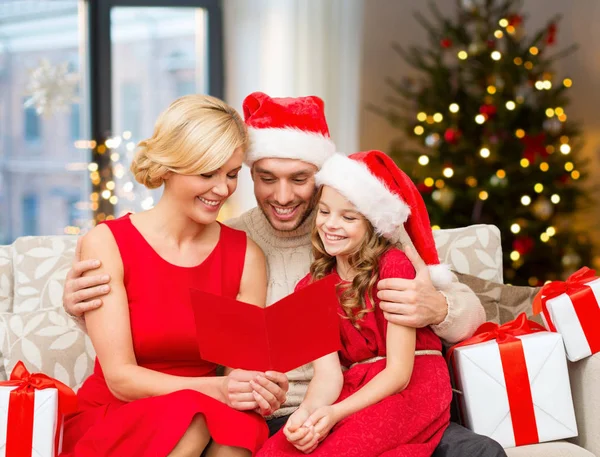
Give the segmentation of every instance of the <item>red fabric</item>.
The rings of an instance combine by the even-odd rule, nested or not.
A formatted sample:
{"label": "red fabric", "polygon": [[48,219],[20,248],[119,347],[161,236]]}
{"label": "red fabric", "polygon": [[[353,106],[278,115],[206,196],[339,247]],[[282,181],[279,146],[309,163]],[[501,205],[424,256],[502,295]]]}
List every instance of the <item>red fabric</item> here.
{"label": "red fabric", "polygon": [[248,127],[259,129],[273,128],[280,129],[295,129],[309,133],[315,133],[330,139],[328,127],[325,117],[323,100],[315,96],[288,98],[281,98],[271,97],[261,92],[254,92],[246,97],[243,103],[243,109],[245,121]]}
{"label": "red fabric", "polygon": [[499,344],[499,349],[506,387],[515,440],[517,446],[539,443],[539,438],[533,403],[532,395],[526,361],[522,343],[520,339],[516,339]]}
{"label": "red fabric", "polygon": [[[236,298],[239,289],[245,256],[246,237],[244,233],[222,226],[218,244],[202,264],[190,268],[176,266],[161,258],[126,216],[107,223],[119,248],[124,267],[124,281],[128,297],[134,350],[138,365],[167,374],[192,377],[215,376],[216,365],[202,360],[199,355],[193,314],[190,304],[189,287]],[[268,432],[264,419],[255,413],[239,412],[212,398],[193,390],[182,390],[166,395],[142,399],[126,403],[115,398],[108,389],[97,359],[94,372],[78,391],[79,412],[69,418],[65,425],[62,457],[162,457],[168,455],[183,435],[196,413],[204,416],[213,439],[223,445],[243,447],[254,453],[267,438]]]}
{"label": "red fabric", "polygon": [[[434,355],[416,355],[411,380],[406,389],[356,413],[339,422],[311,455],[319,456],[372,457],[380,456],[391,457],[429,457],[437,446],[450,420],[451,387],[448,370],[443,357]],[[374,312],[368,313],[360,323],[360,330],[356,329],[346,318],[341,320],[342,349],[340,356],[342,363],[347,366],[373,357],[387,355],[385,346],[387,322],[378,305],[379,301],[376,297]],[[344,373],[344,385],[338,402],[357,392],[385,368],[387,362],[383,359],[375,362],[356,365]],[[406,256],[400,250],[394,249],[384,255],[380,262],[380,278],[413,278],[415,274],[414,268]],[[304,455],[287,442],[284,433],[280,431],[268,441],[259,452],[258,457],[300,456]],[[441,350],[441,342],[430,328],[417,329],[416,350]],[[296,288],[300,288],[309,283],[310,277],[305,277]],[[340,305],[339,312],[344,315]]]}
{"label": "red fabric", "polygon": [[[57,431],[61,428],[64,415],[73,413],[77,408],[77,400],[74,391],[64,384],[42,373],[30,373],[26,368],[23,362],[19,361],[12,370],[9,381],[0,382],[1,386],[17,386],[10,393],[8,411],[8,422],[6,430],[6,457],[31,457],[32,451],[35,404],[35,391],[50,388],[57,389],[58,398],[57,417]],[[56,455],[59,445],[60,433],[56,433],[54,446]]]}

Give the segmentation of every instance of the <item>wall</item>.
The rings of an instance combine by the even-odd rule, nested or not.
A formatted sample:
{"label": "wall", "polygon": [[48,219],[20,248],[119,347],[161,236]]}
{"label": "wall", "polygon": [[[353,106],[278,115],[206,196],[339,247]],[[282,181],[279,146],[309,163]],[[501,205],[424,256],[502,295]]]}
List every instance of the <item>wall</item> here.
{"label": "wall", "polygon": [[[553,15],[560,13],[564,17],[559,24],[556,50],[575,42],[581,46],[577,52],[557,62],[555,69],[559,77],[570,76],[575,82],[570,91],[571,105],[567,110],[568,115],[583,122],[586,143],[584,155],[592,159],[590,172],[600,175],[600,117],[597,112],[600,101],[600,91],[596,90],[600,75],[600,59],[597,54],[597,45],[600,41],[600,29],[596,26],[600,19],[600,2],[596,0],[580,0],[569,2],[562,0],[524,0],[524,11],[528,18],[526,24],[528,30],[538,31]],[[423,42],[427,36],[426,32],[413,18],[413,11],[420,11],[430,18],[427,3],[420,0],[371,0],[369,8],[365,8],[361,99],[363,104],[360,121],[360,149],[387,149],[393,139],[398,136],[398,132],[388,125],[386,121],[363,107],[369,103],[382,105],[386,96],[392,95],[384,81],[387,76],[395,77],[411,74],[411,70],[390,46],[392,42],[408,45]],[[434,1],[445,15],[454,15],[457,3],[447,0]],[[597,206],[592,219],[600,223],[600,205]],[[600,246],[600,229],[595,235]],[[585,217],[590,221],[590,214]]]}

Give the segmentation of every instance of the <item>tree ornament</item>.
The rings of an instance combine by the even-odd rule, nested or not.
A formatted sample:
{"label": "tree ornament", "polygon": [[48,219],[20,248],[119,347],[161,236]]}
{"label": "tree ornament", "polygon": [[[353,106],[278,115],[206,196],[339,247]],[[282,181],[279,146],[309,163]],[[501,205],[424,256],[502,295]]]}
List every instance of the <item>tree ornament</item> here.
{"label": "tree ornament", "polygon": [[477,11],[479,7],[483,6],[483,4],[485,0],[461,0],[460,3],[463,9],[468,12],[473,13]]}
{"label": "tree ornament", "polygon": [[425,144],[429,147],[435,147],[439,144],[440,138],[439,134],[435,133],[431,134],[429,134],[425,139]]}
{"label": "tree ornament", "polygon": [[491,119],[492,118],[496,115],[497,111],[497,109],[495,105],[491,104],[486,104],[481,106],[479,110],[480,114],[483,114],[487,119]]}
{"label": "tree ornament", "polygon": [[421,194],[429,194],[433,192],[434,188],[426,185],[425,183],[419,183],[417,186],[418,189]]}
{"label": "tree ornament", "polygon": [[581,263],[581,258],[574,250],[569,250],[561,259],[562,264],[565,268],[569,270],[574,270],[578,268]]}
{"label": "tree ornament", "polygon": [[524,255],[528,254],[533,249],[534,245],[534,241],[531,237],[527,236],[523,236],[516,238],[513,242],[512,246],[515,251],[519,252],[519,254]]}
{"label": "tree ornament", "polygon": [[462,136],[462,132],[459,129],[451,127],[444,132],[444,140],[449,144],[457,144]]}
{"label": "tree ornament", "polygon": [[432,196],[433,200],[445,211],[449,210],[453,203],[455,198],[455,194],[452,190],[447,187],[437,190],[433,191]]}
{"label": "tree ornament", "polygon": [[557,25],[556,23],[551,23],[548,27],[547,33],[545,39],[546,44],[551,46],[555,44],[556,41]]}
{"label": "tree ornament", "polygon": [[543,126],[546,131],[552,135],[556,136],[560,133],[563,127],[563,123],[556,117],[551,117],[553,118],[547,119],[543,122]]}
{"label": "tree ornament", "polygon": [[543,132],[539,134],[534,136],[526,135],[519,141],[524,145],[523,156],[526,159],[530,161],[528,162],[534,163],[538,155],[543,158],[548,156],[545,143],[546,138],[546,134]]}
{"label": "tree ornament", "polygon": [[487,48],[487,44],[481,40],[477,40],[469,44],[468,49],[467,47],[468,53],[472,56],[476,56],[480,54],[486,50]]}
{"label": "tree ornament", "polygon": [[546,197],[541,196],[536,200],[532,206],[532,211],[536,217],[540,220],[545,221],[549,220],[552,216],[554,212],[554,208],[550,201]]}
{"label": "tree ornament", "polygon": [[440,41],[441,48],[448,49],[452,47],[453,43],[451,39],[449,38],[445,38]]}
{"label": "tree ornament", "polygon": [[523,20],[522,16],[518,14],[513,14],[508,17],[508,25],[511,26],[515,27],[515,28],[522,24]]}

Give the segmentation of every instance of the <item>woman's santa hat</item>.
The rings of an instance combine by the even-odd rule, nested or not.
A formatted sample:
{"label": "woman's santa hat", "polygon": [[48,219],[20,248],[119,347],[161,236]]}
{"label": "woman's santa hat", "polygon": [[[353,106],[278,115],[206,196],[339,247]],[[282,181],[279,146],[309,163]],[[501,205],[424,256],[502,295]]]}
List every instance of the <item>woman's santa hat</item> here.
{"label": "woman's santa hat", "polygon": [[337,153],[327,160],[315,177],[318,185],[326,185],[335,189],[346,198],[371,222],[377,233],[395,243],[400,240],[402,225],[406,231],[420,256],[429,267],[431,278],[436,287],[441,288],[452,283],[452,274],[447,266],[440,263],[431,228],[427,209],[419,191],[409,177],[397,167],[391,158],[381,151],[358,152],[347,157]]}
{"label": "woman's santa hat", "polygon": [[273,98],[261,92],[255,92],[246,97],[243,103],[244,118],[249,132],[250,144],[245,161],[248,166],[263,158],[279,158],[296,159],[311,163],[320,168],[327,159],[335,153],[336,149],[330,136],[324,112],[324,103],[319,97],[313,96],[293,98]]}

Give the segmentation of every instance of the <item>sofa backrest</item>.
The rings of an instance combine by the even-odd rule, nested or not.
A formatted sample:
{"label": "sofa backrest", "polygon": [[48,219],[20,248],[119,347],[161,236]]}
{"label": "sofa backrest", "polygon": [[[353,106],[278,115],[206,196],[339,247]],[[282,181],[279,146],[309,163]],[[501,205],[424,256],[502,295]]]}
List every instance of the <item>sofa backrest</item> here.
{"label": "sofa backrest", "polygon": [[[16,362],[22,359],[31,371],[43,372],[77,389],[92,371],[95,353],[89,338],[65,313],[62,307],[62,294],[65,278],[73,260],[77,238],[73,236],[39,236],[18,238],[11,246],[0,246],[0,349],[3,362],[0,366],[0,379],[6,379]],[[476,225],[459,229],[433,231],[441,260],[457,271],[498,282],[502,282],[502,256],[499,231],[495,226]]]}

